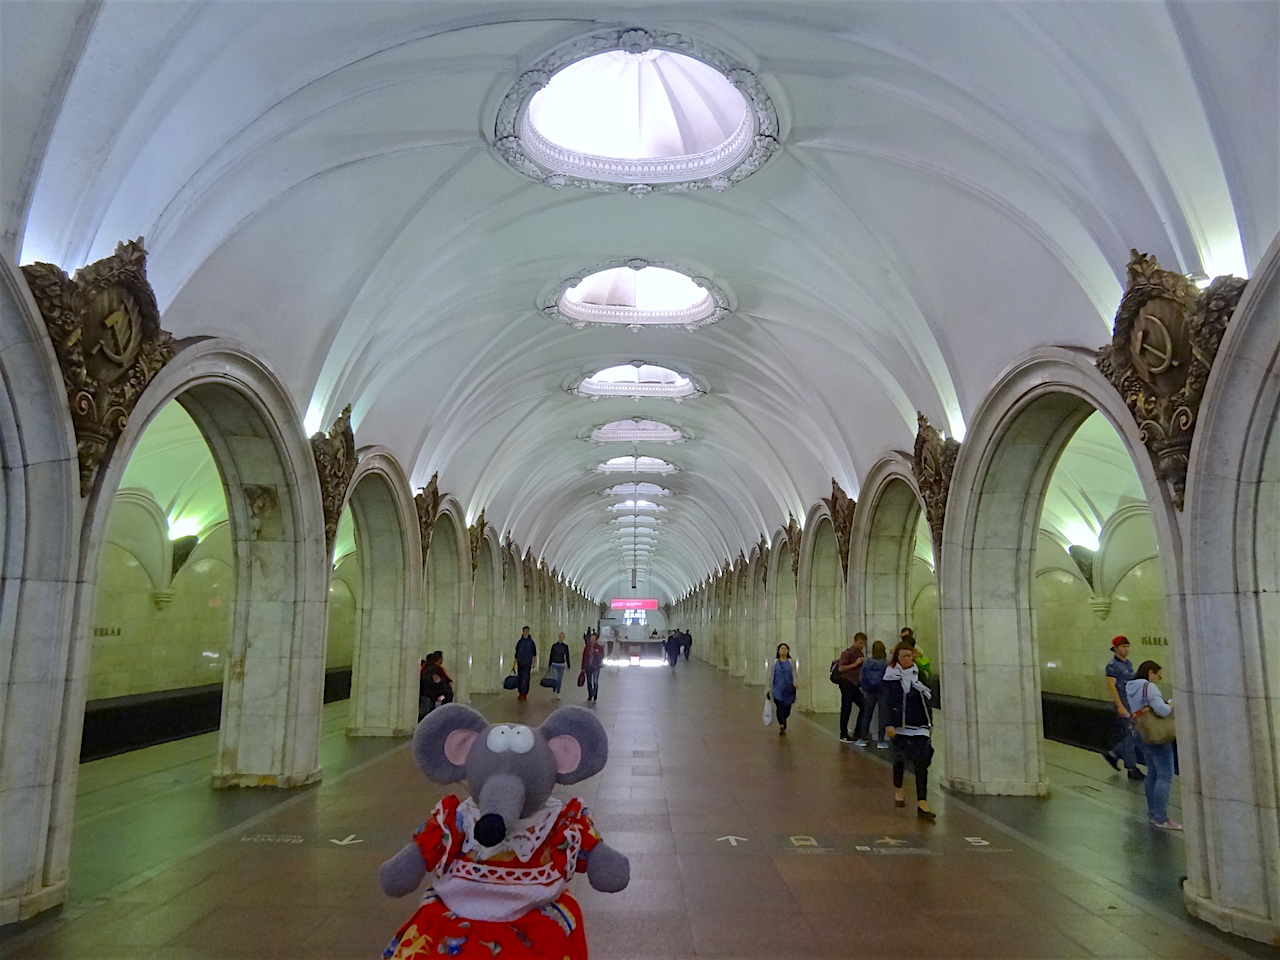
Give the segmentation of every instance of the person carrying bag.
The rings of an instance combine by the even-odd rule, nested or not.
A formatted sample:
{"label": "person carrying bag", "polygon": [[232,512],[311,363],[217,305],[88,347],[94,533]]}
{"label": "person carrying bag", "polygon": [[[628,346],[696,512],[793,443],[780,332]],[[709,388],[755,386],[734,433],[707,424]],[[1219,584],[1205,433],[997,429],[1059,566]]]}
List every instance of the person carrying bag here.
{"label": "person carrying bag", "polygon": [[1172,703],[1164,699],[1157,685],[1162,676],[1162,667],[1154,661],[1148,660],[1139,665],[1132,680],[1126,684],[1127,699],[1135,727],[1145,746],[1147,773],[1144,784],[1149,822],[1154,827],[1166,830],[1181,830],[1182,826],[1168,816],[1168,802],[1175,768],[1174,745],[1176,730]]}

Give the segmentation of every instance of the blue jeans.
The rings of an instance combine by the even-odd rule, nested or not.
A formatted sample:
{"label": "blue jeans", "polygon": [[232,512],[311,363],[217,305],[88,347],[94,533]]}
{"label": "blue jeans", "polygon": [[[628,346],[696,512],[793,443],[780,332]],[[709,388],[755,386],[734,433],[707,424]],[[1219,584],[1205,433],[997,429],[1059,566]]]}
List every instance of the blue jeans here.
{"label": "blue jeans", "polygon": [[551,663],[549,666],[549,674],[554,684],[553,689],[556,694],[560,694],[562,682],[566,664],[562,663]]}
{"label": "blue jeans", "polygon": [[1144,784],[1149,818],[1156,823],[1168,820],[1168,803],[1174,771],[1174,743],[1144,744],[1147,769],[1146,779]]}
{"label": "blue jeans", "polygon": [[1126,770],[1135,770],[1137,765],[1140,761],[1139,754],[1139,740],[1133,727],[1131,719],[1117,716],[1116,721],[1120,739],[1111,747],[1110,752],[1121,760]]}
{"label": "blue jeans", "polygon": [[598,698],[598,684],[600,669],[585,668],[587,694],[589,699],[594,700]]}

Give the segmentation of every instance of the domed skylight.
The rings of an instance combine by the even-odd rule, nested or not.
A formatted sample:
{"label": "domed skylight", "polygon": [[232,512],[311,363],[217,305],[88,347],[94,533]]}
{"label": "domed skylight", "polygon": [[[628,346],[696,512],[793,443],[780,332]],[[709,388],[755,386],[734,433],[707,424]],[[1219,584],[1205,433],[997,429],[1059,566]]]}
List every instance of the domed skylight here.
{"label": "domed skylight", "polygon": [[671,496],[671,491],[652,483],[644,482],[637,482],[633,483],[621,483],[613,486],[604,491],[607,496],[650,497]]}
{"label": "domed skylight", "polygon": [[[650,49],[637,54],[613,49],[563,67],[531,100],[526,113],[525,148],[535,159],[558,171],[620,182],[664,182],[689,179],[689,171],[708,177],[735,165],[750,149],[754,132],[746,101],[725,76],[699,60],[665,50]],[[611,165],[598,162],[602,159],[616,161]]]}
{"label": "domed skylight", "polygon": [[605,424],[592,430],[591,439],[597,442],[628,442],[633,443],[642,441],[672,443],[679,441],[684,437],[679,429],[662,422],[649,420],[621,420]]}
{"label": "domed skylight", "polygon": [[647,500],[627,500],[622,502],[610,505],[607,509],[613,512],[658,511],[665,511],[666,507],[659,505]]}
{"label": "domed skylight", "polygon": [[654,525],[661,524],[663,521],[655,517],[640,514],[638,515],[627,515],[614,518],[611,522],[622,526],[637,525]]}
{"label": "domed skylight", "polygon": [[712,315],[716,309],[714,298],[685,275],[659,267],[647,266],[638,270],[622,267],[597,272],[564,292],[557,305],[567,319],[588,322],[634,325],[681,324],[694,323]]}
{"label": "domed skylight", "polygon": [[539,305],[547,317],[568,323],[579,329],[589,325],[625,325],[634,330],[656,326],[671,327],[680,326],[691,331],[726,318],[730,311],[730,300],[724,290],[710,278],[693,274],[680,264],[632,256],[599,262],[584,271],[565,277]]}
{"label": "domed skylight", "polygon": [[695,395],[700,392],[690,379],[668,368],[642,363],[633,363],[603,369],[580,382],[577,390],[586,396],[601,397],[664,398],[680,400]]}
{"label": "domed skylight", "polygon": [[656,473],[665,474],[675,472],[675,467],[662,459],[645,456],[625,456],[610,459],[600,464],[596,469],[603,473]]}
{"label": "domed skylight", "polygon": [[685,189],[709,186],[720,191],[759,168],[778,148],[776,113],[758,80],[743,66],[695,39],[631,28],[571,40],[522,75],[500,105],[495,126],[495,148],[513,167],[553,187],[610,185],[640,195],[678,183]]}

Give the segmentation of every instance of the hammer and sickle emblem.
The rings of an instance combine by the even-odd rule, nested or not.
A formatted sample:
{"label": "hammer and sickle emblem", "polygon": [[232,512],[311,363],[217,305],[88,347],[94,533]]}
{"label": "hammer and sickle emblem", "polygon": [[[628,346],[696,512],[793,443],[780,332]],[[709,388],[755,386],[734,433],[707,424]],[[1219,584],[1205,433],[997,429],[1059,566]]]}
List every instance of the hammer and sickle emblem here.
{"label": "hammer and sickle emblem", "polygon": [[138,337],[138,330],[126,309],[120,308],[111,313],[103,322],[108,334],[101,339],[99,345],[104,355],[112,361],[122,366],[126,365],[131,361]]}
{"label": "hammer and sickle emblem", "polygon": [[1180,364],[1175,358],[1175,346],[1169,330],[1164,321],[1153,313],[1143,313],[1134,327],[1131,351],[1135,364],[1144,376],[1153,376],[1161,374]]}

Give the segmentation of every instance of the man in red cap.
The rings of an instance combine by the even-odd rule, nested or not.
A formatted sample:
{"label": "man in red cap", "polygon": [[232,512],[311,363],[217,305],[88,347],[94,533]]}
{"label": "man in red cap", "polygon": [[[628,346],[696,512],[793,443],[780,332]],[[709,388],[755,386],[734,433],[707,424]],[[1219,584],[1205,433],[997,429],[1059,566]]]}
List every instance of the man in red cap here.
{"label": "man in red cap", "polygon": [[1130,643],[1126,636],[1121,635],[1113,638],[1111,645],[1113,657],[1106,667],[1105,673],[1108,692],[1117,712],[1120,739],[1113,747],[1104,753],[1104,758],[1118,772],[1122,760],[1131,780],[1144,780],[1145,776],[1137,767],[1136,746],[1127,698],[1126,685],[1135,675],[1134,669],[1129,660]]}

